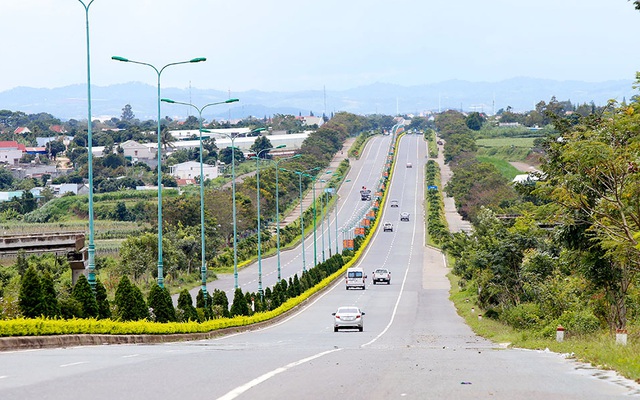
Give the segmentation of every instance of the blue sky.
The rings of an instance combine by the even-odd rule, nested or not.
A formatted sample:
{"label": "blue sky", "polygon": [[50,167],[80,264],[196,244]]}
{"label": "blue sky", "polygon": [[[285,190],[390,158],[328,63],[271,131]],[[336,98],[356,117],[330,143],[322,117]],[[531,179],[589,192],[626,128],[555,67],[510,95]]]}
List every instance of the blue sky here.
{"label": "blue sky", "polygon": [[[503,0],[393,0],[270,0],[94,0],[89,10],[92,84],[107,85],[134,81],[155,84],[158,76],[148,67],[111,61],[111,56],[117,55],[158,65],[207,56],[208,62],[170,67],[162,75],[162,87],[214,89],[234,91],[257,90],[267,91],[339,90],[380,82],[408,86],[457,79],[478,82],[493,82],[516,77],[526,77],[597,82],[618,79],[632,80],[640,69],[640,13],[626,0],[547,0],[525,1]],[[0,92],[19,86],[49,88],[86,83],[85,11],[78,0],[0,0],[0,34],[3,50],[0,65]]]}

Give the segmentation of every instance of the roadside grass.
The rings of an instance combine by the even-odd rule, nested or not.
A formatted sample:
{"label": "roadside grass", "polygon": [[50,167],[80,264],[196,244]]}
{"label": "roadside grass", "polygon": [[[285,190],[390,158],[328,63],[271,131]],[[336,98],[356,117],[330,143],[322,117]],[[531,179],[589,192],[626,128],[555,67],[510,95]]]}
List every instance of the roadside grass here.
{"label": "roadside grass", "polygon": [[614,370],[625,377],[640,382],[640,326],[630,326],[628,330],[635,333],[629,334],[627,346],[615,344],[615,335],[610,334],[606,329],[590,335],[574,336],[567,330],[564,342],[557,342],[554,337],[540,338],[540,334],[532,330],[516,330],[496,320],[488,318],[479,319],[478,315],[483,313],[475,303],[475,297],[466,292],[461,291],[458,284],[459,278],[449,272],[448,277],[451,283],[450,298],[453,302],[459,314],[472,329],[475,333],[496,343],[507,344],[511,347],[539,350],[549,350],[558,353],[567,354],[578,361],[590,364],[595,367],[606,370]]}

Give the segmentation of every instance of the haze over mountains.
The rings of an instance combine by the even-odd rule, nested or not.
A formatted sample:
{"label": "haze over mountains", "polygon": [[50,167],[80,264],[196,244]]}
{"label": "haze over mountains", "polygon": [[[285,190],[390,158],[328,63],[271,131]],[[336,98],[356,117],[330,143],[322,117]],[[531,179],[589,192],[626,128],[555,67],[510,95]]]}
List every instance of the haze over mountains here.
{"label": "haze over mountains", "polygon": [[[632,88],[633,80],[620,80],[600,82],[560,81],[526,78],[516,78],[497,82],[473,82],[453,80],[428,85],[406,86],[378,83],[342,91],[333,91],[329,88],[294,92],[265,92],[257,91],[231,92],[211,89],[185,88],[162,88],[161,96],[178,101],[189,102],[200,107],[208,103],[222,101],[230,97],[239,98],[241,102],[207,108],[203,114],[204,120],[219,119],[240,119],[249,116],[260,118],[277,114],[309,115],[312,111],[316,116],[341,111],[363,114],[378,113],[392,115],[399,113],[417,114],[427,111],[454,109],[466,111],[482,111],[489,114],[509,106],[515,111],[531,111],[540,100],[547,102],[554,96],[560,101],[569,100],[574,104],[589,103],[593,101],[596,105],[604,105],[611,98],[619,101],[628,100],[639,92]],[[52,89],[18,87],[0,93],[0,108],[29,114],[45,112],[63,120],[74,119],[82,120],[87,118],[87,89],[85,83]],[[92,118],[121,117],[123,106],[130,104],[136,117],[141,120],[157,119],[157,86],[133,82],[107,86],[92,86]],[[162,103],[162,115],[174,118],[184,118],[189,115],[197,115],[194,109],[187,106]]]}

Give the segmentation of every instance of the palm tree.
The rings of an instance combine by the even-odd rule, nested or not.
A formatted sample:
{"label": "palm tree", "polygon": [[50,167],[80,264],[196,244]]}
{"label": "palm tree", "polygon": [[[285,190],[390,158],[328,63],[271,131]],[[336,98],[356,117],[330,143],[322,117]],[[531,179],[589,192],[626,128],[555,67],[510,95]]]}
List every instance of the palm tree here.
{"label": "palm tree", "polygon": [[175,145],[172,143],[176,140],[171,133],[167,127],[164,127],[161,132],[161,136],[160,141],[165,153],[166,153],[167,148],[172,147],[170,148],[175,148]]}

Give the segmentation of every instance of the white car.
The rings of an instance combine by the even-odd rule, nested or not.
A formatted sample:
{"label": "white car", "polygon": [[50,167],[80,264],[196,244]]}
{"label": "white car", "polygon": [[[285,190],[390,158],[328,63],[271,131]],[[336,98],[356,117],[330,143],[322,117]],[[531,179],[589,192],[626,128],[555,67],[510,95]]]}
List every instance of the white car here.
{"label": "white car", "polygon": [[406,168],[412,168],[412,164],[411,163],[407,163],[406,166]]}
{"label": "white car", "polygon": [[348,329],[346,328],[358,329],[361,333],[363,330],[363,317],[365,313],[355,306],[345,306],[343,307],[339,307],[336,312],[332,313],[334,317],[334,321],[333,325],[334,329],[334,332],[338,332],[339,329]]}
{"label": "white car", "polygon": [[393,224],[390,222],[385,222],[383,226],[383,232],[393,232]]}
{"label": "white car", "polygon": [[399,203],[397,199],[392,199],[390,202],[390,207],[395,208],[399,207]]}
{"label": "white car", "polygon": [[378,283],[379,282],[384,282],[389,285],[390,285],[391,275],[390,271],[388,269],[384,268],[378,268],[373,272],[372,276],[374,285]]}

